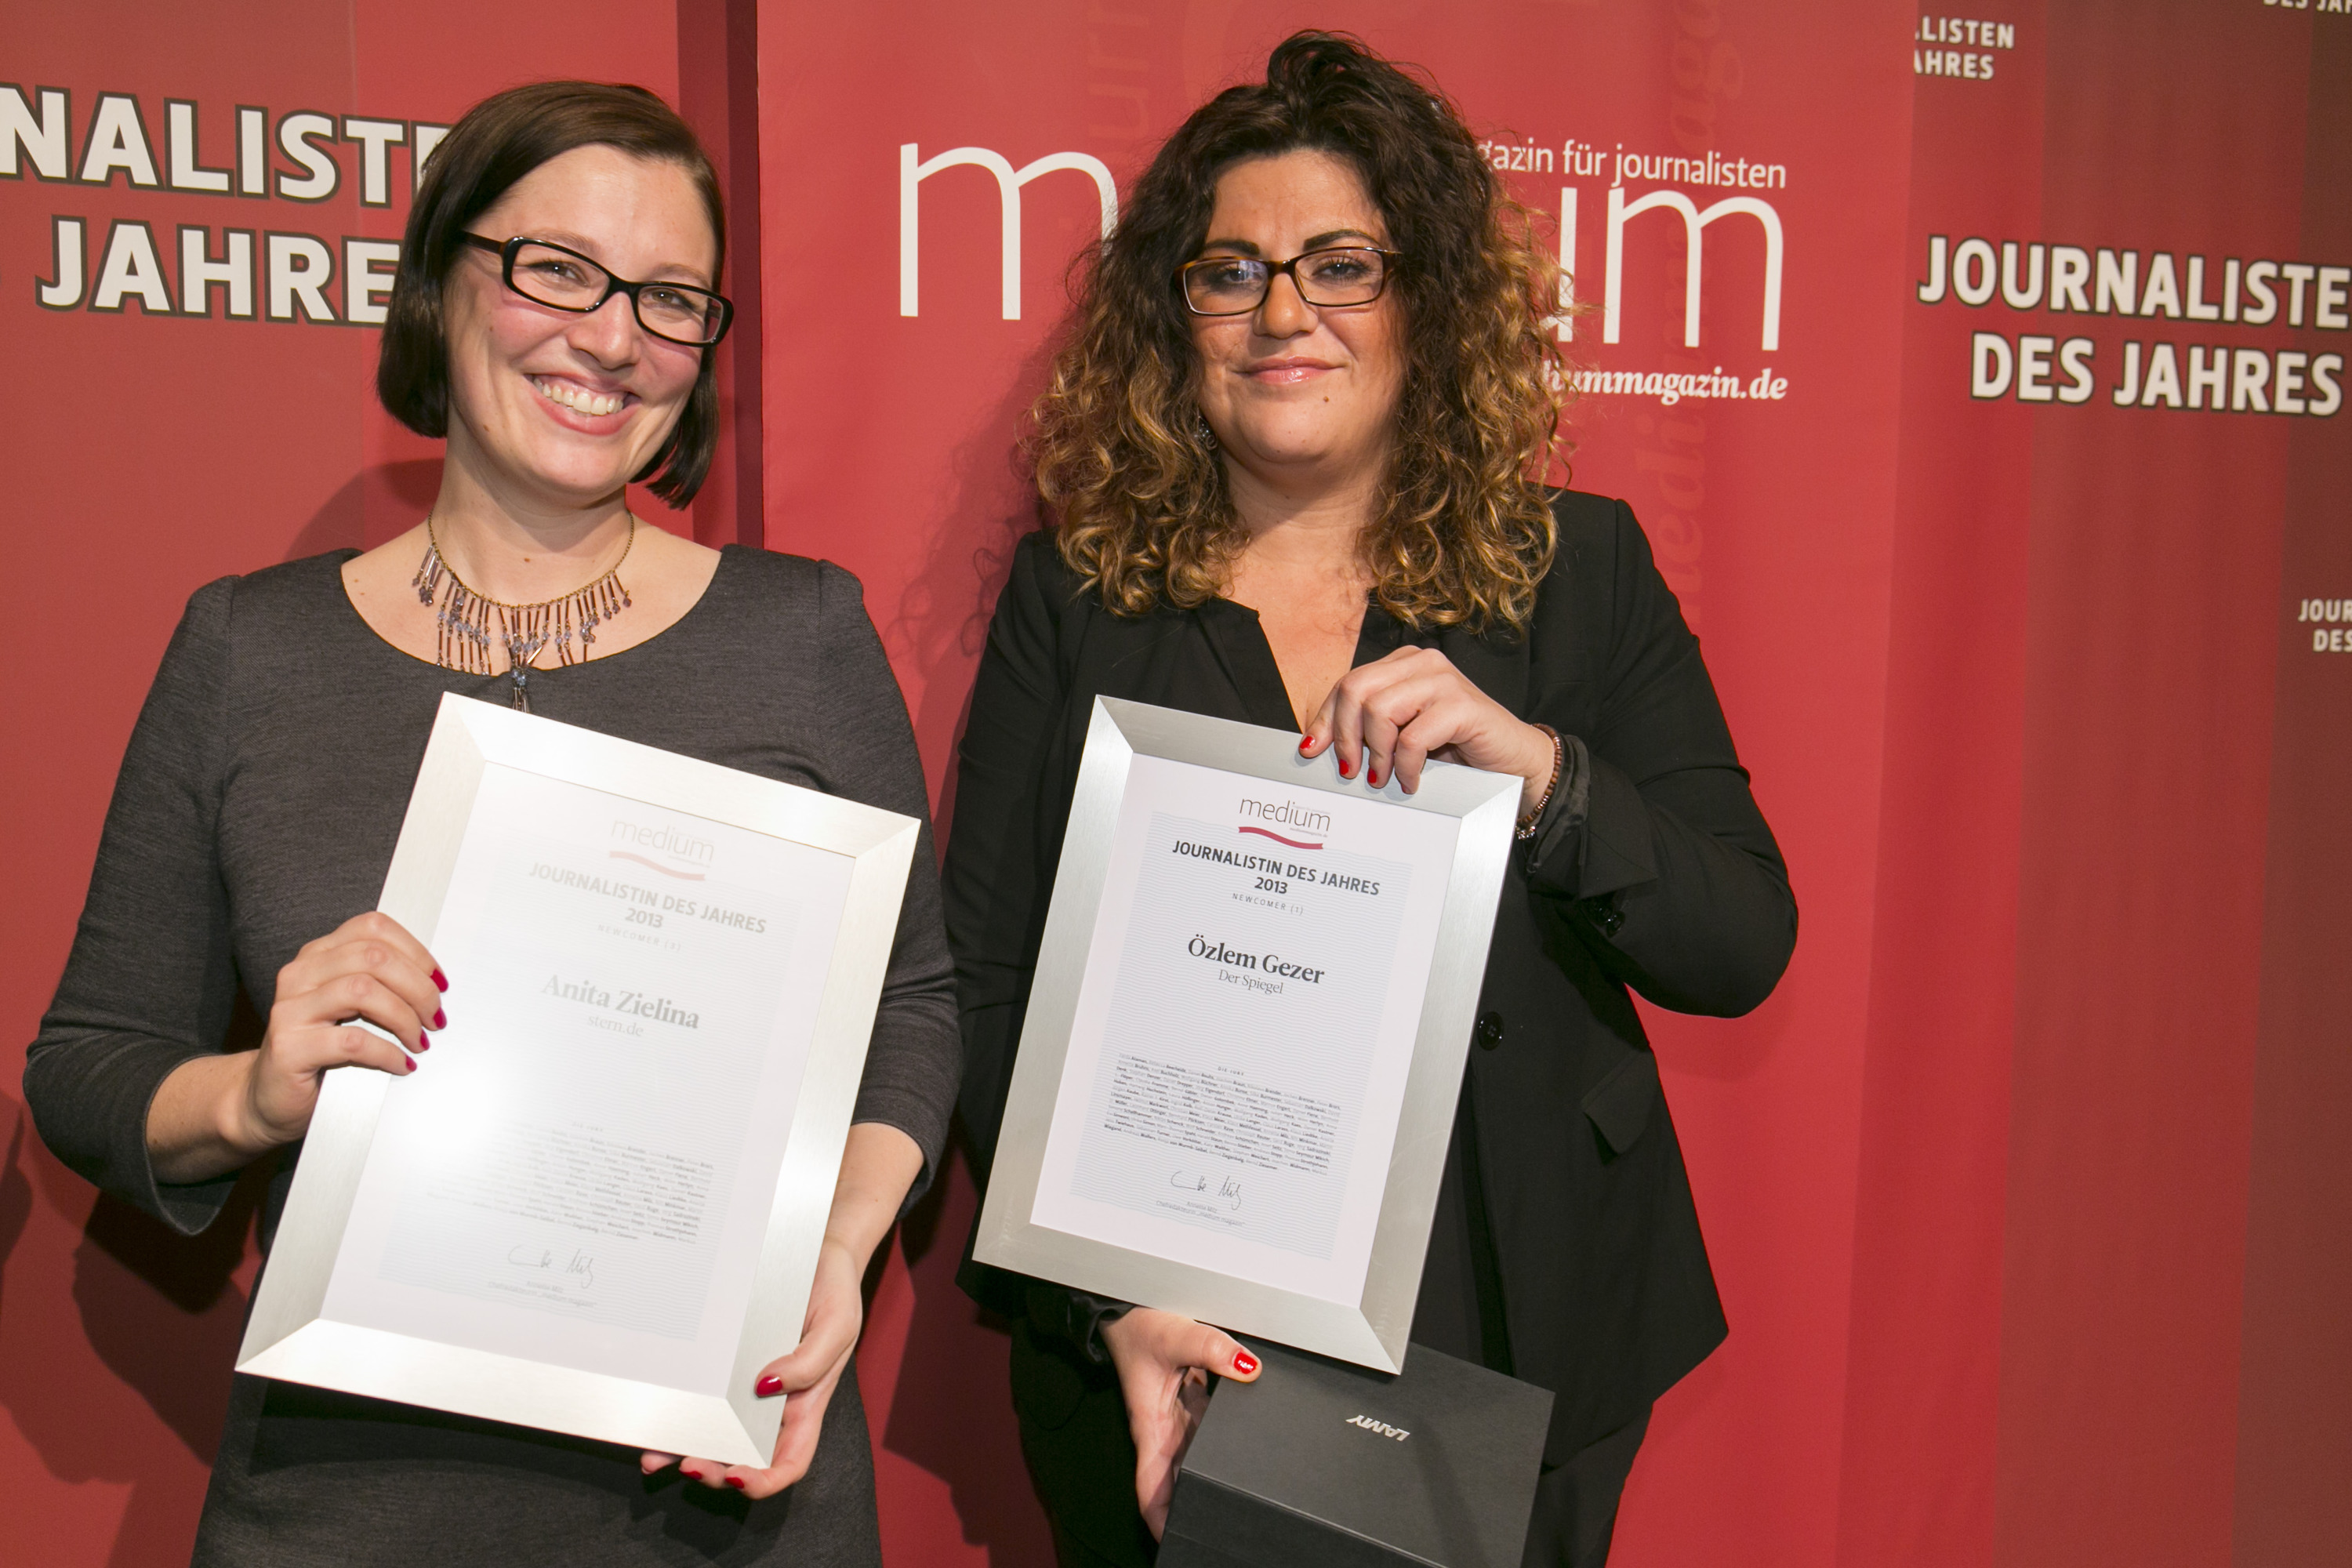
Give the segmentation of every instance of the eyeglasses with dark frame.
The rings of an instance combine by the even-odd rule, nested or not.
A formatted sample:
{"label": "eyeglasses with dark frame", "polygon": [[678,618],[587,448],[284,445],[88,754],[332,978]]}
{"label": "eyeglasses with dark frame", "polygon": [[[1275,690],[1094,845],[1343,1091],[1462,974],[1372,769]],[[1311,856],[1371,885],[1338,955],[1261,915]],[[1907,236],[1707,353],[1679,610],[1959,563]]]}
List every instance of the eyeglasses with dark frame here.
{"label": "eyeglasses with dark frame", "polygon": [[733,321],[734,307],[726,298],[705,289],[667,281],[639,282],[621,279],[601,264],[569,247],[518,235],[502,242],[465,232],[458,237],[465,244],[499,257],[505,287],[533,302],[573,313],[593,313],[616,294],[627,294],[637,322],[650,334],[685,346],[709,347],[722,340]]}
{"label": "eyeglasses with dark frame", "polygon": [[1244,256],[1211,257],[1186,263],[1178,273],[1185,302],[1192,313],[1210,318],[1253,313],[1265,301],[1276,276],[1288,275],[1305,303],[1317,308],[1365,305],[1380,298],[1402,253],[1371,247],[1353,246],[1318,248],[1279,263]]}

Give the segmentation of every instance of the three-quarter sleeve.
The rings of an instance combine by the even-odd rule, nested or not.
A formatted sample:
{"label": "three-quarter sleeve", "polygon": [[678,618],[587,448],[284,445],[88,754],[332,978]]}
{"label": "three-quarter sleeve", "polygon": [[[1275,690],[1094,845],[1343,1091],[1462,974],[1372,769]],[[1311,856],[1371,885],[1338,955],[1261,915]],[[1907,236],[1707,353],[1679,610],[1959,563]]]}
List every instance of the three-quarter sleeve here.
{"label": "three-quarter sleeve", "polygon": [[194,595],[170,643],[131,739],[103,829],[88,896],[61,982],[26,1060],[25,1091],[37,1128],[52,1152],[87,1180],[191,1235],[215,1218],[235,1183],[235,1174],[185,1186],[158,1183],[145,1142],[149,1108],[163,1079],[184,1061],[218,1050],[226,1034],[238,983],[230,946],[229,911],[219,865],[216,833],[224,776],[227,633],[238,580],[215,582]]}
{"label": "three-quarter sleeve", "polygon": [[1726,1016],[1748,1012],[1768,996],[1788,963],[1795,942],[1797,913],[1783,858],[1749,788],[1699,649],[1630,509],[1617,502],[1606,548],[1576,563],[1601,579],[1578,602],[1600,610],[1609,632],[1595,652],[1602,664],[1600,716],[1584,742],[1577,800],[1559,800],[1540,826],[1527,868],[1533,887],[1574,902],[1580,933],[1611,972],[1651,1001],[1676,1011]]}
{"label": "three-quarter sleeve", "polygon": [[897,1127],[922,1151],[925,1169],[905,1199],[910,1207],[939,1170],[955,1103],[961,1052],[956,1020],[953,975],[941,921],[940,882],[924,775],[905,702],[853,574],[827,563],[819,568],[821,671],[814,688],[818,732],[828,737],[826,786],[836,794],[921,821],[853,1119]]}

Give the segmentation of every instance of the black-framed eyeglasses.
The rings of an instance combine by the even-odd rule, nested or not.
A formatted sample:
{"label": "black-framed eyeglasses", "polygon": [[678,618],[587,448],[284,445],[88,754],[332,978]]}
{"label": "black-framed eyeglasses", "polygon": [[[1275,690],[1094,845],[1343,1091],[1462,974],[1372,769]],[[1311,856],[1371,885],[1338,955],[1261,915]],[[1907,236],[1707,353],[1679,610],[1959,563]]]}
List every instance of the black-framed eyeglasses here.
{"label": "black-framed eyeglasses", "polygon": [[723,339],[735,315],[731,301],[710,290],[669,281],[642,282],[620,279],[595,260],[564,247],[519,235],[501,242],[467,232],[459,237],[467,245],[500,257],[504,283],[513,291],[539,304],[571,312],[589,313],[600,309],[615,294],[627,294],[639,324],[652,335],[687,346],[709,347]]}
{"label": "black-framed eyeglasses", "polygon": [[1263,304],[1276,276],[1289,275],[1303,301],[1313,307],[1361,306],[1380,298],[1402,253],[1369,247],[1335,247],[1308,251],[1279,263],[1243,256],[1212,257],[1187,263],[1179,271],[1187,308],[1194,314],[1213,317],[1248,314]]}

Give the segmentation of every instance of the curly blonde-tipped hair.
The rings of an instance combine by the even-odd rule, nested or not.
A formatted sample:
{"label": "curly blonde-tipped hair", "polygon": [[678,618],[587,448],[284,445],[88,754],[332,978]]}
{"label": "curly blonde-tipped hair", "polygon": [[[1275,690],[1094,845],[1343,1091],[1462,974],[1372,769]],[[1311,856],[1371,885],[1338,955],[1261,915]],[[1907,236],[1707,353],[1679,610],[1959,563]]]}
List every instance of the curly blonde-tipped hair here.
{"label": "curly blonde-tipped hair", "polygon": [[1074,331],[1034,410],[1030,454],[1062,557],[1115,614],[1143,615],[1163,602],[1188,608],[1216,596],[1244,537],[1213,442],[1204,439],[1196,397],[1199,366],[1177,278],[1204,239],[1218,177],[1236,161],[1307,148],[1335,153],[1357,169],[1402,255],[1390,287],[1402,307],[1406,364],[1381,510],[1362,542],[1377,603],[1408,626],[1524,628],[1557,543],[1543,479],[1556,442],[1564,380],[1549,329],[1559,272],[1448,100],[1346,37],[1308,31],[1286,39],[1270,57],[1265,83],[1230,88],[1194,113],[1165,144],[1135,186],[1110,241],[1084,261]]}

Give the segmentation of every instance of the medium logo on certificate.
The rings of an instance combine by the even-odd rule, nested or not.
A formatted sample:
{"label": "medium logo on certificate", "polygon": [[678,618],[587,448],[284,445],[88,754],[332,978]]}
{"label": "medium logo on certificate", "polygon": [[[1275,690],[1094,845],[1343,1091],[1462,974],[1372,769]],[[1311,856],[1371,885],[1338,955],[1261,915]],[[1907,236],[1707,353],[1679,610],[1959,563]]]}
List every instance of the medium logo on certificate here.
{"label": "medium logo on certificate", "polygon": [[1354,1304],[1362,1293],[1443,908],[1458,833],[1457,819],[1140,753],[1129,773],[1034,1206],[1032,1223],[1332,1302]]}
{"label": "medium logo on certificate", "polygon": [[328,1317],[588,1371],[629,1365],[639,1377],[692,1386],[722,1379],[733,1356],[769,1215],[737,1195],[773,1192],[782,1145],[750,1136],[757,1119],[790,1119],[854,862],[849,857],[495,763],[484,771],[434,944],[466,959],[451,971],[450,1023],[416,1074],[386,1098],[326,1297]]}

